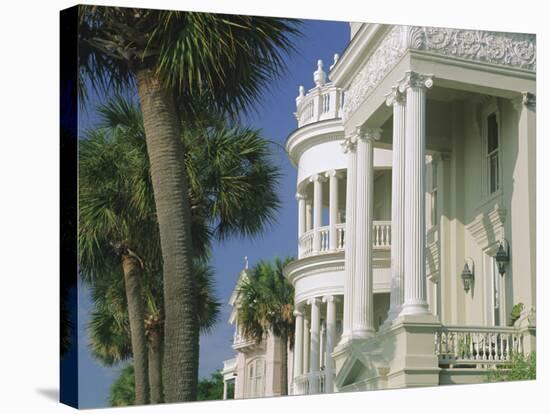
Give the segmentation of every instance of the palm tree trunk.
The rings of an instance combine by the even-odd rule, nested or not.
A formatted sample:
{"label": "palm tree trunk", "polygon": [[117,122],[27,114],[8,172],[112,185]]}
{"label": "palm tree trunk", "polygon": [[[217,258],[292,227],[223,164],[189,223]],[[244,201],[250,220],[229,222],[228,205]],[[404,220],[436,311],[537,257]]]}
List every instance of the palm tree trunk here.
{"label": "palm tree trunk", "polygon": [[162,378],[162,344],[160,332],[153,332],[150,338],[148,351],[150,394],[150,403],[154,404],[163,403]]}
{"label": "palm tree trunk", "polygon": [[281,337],[282,346],[281,359],[281,391],[282,395],[288,395],[288,338],[287,334]]}
{"label": "palm tree trunk", "polygon": [[196,338],[198,331],[196,292],[191,260],[191,219],[188,195],[188,185],[184,165],[184,149],[180,137],[178,121],[173,97],[163,89],[160,80],[151,69],[140,69],[136,74],[143,118],[158,220],[163,262],[165,325],[165,336],[163,366],[163,383],[166,402],[191,401],[196,399],[198,375],[196,356]]}
{"label": "palm tree trunk", "polygon": [[145,333],[144,316],[144,304],[141,281],[142,273],[141,264],[138,259],[133,256],[126,254],[122,254],[122,263],[128,307],[132,351],[134,363],[135,381],[135,404],[140,405],[147,404],[149,396],[148,370],[147,351],[147,342]]}

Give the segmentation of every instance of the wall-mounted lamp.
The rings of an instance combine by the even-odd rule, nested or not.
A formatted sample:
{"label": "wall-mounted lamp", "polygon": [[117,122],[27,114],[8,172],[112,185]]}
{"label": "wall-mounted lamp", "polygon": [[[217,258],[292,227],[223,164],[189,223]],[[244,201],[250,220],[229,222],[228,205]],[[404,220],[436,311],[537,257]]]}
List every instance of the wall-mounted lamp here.
{"label": "wall-mounted lamp", "polygon": [[474,279],[474,264],[472,259],[468,257],[465,261],[464,267],[461,274],[461,278],[463,282],[465,292],[468,293],[469,291],[472,287]]}
{"label": "wall-mounted lamp", "polygon": [[505,272],[506,270],[506,266],[509,261],[508,245],[505,239],[504,241],[499,243],[499,247],[496,253],[495,258],[496,262],[497,262],[499,274],[502,276]]}

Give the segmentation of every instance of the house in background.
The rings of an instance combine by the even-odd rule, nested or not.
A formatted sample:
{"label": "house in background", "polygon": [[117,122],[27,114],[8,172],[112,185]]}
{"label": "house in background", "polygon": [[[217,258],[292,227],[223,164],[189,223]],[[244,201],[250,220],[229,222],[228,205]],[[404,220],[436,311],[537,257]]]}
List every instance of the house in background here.
{"label": "house in background", "polygon": [[[282,379],[283,367],[281,361],[285,344],[276,336],[269,334],[259,343],[246,337],[238,321],[239,304],[239,287],[249,276],[250,269],[245,264],[245,268],[241,272],[228,303],[233,307],[229,319],[229,323],[235,326],[232,348],[237,352],[235,358],[224,361],[222,372],[224,380],[224,388],[223,399],[227,399],[227,382],[234,381],[234,399],[279,396],[283,394],[284,385]],[[287,384],[292,384],[292,350],[288,349],[288,361]]]}
{"label": "house in background", "polygon": [[[295,288],[296,326],[294,352],[290,354],[291,393],[298,394],[481,382],[490,370],[508,360],[513,353],[535,352],[535,254],[536,250],[535,199],[536,40],[534,35],[425,27],[351,23],[351,42],[326,73],[321,60],[314,74],[315,86],[306,92],[302,86],[296,99],[298,128],[287,138],[286,149],[297,170],[298,258],[284,269]],[[254,383],[262,376],[264,395],[278,395],[265,386],[276,377],[268,369],[278,358],[266,343],[265,350],[249,350],[250,361],[241,347],[234,369],[241,392],[235,398],[259,395]],[[266,368],[251,368],[252,358],[264,358]]]}

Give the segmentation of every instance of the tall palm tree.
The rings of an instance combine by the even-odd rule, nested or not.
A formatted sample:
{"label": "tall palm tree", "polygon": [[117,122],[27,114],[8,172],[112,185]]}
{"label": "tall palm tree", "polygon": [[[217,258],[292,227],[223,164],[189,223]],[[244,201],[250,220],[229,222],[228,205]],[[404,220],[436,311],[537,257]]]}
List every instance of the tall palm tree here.
{"label": "tall palm tree", "polygon": [[283,260],[276,258],[273,264],[266,261],[260,261],[252,270],[248,278],[241,285],[238,290],[239,300],[238,322],[243,329],[244,335],[260,343],[269,333],[279,338],[283,344],[282,351],[281,377],[283,381],[282,390],[283,396],[288,393],[287,375],[288,377],[287,348],[293,344],[294,324],[293,310],[294,296],[294,289],[292,285],[285,277],[283,273],[284,266],[294,259],[288,257]]}
{"label": "tall palm tree", "polygon": [[[148,344],[148,353],[150,402],[162,402],[162,382],[159,377],[164,335],[162,294],[163,282],[160,276],[162,267],[158,234],[154,225],[156,219],[142,119],[139,109],[128,100],[119,97],[99,107],[100,128],[88,132],[81,146],[81,196],[80,203],[82,224],[79,236],[82,271],[93,284],[102,283],[97,280],[111,274],[115,250],[110,248],[121,244],[116,240],[123,239],[127,245],[135,246],[132,251],[140,251],[143,266],[141,281],[141,302],[145,316],[144,334]],[[194,123],[193,131],[182,135],[181,140],[188,149],[184,165],[190,178],[189,197],[191,202],[193,245],[195,259],[194,274],[198,284],[198,322],[201,328],[212,327],[219,304],[206,300],[211,289],[212,271],[206,264],[211,237],[222,239],[232,234],[255,234],[272,221],[279,204],[275,190],[279,177],[278,169],[273,165],[268,142],[262,138],[259,131],[245,128],[229,128],[218,118],[205,119],[200,123]],[[116,313],[114,308],[121,306],[119,297],[96,308],[100,321]],[[95,348],[105,346],[120,350],[125,348],[110,343],[117,337],[97,336],[100,342]],[[123,319],[115,317],[113,328],[124,329],[120,324]],[[197,365],[199,340],[197,335],[196,339]],[[137,375],[140,364],[135,361]],[[110,332],[101,326],[101,332]],[[97,219],[106,216],[108,221]],[[125,355],[115,360],[124,359],[129,355]]]}
{"label": "tall palm tree", "polygon": [[111,137],[103,131],[89,131],[86,139],[80,142],[79,201],[79,249],[80,269],[84,280],[93,283],[110,273],[122,273],[128,310],[132,353],[134,360],[136,392],[136,404],[146,404],[149,400],[147,356],[147,345],[144,326],[145,314],[142,284],[145,268],[144,263],[153,264],[157,269],[160,255],[158,239],[158,231],[154,214],[153,203],[143,199],[149,193],[145,190],[139,191],[148,184],[146,179],[139,179],[135,169],[140,167],[135,151],[126,145],[119,145],[113,142]]}
{"label": "tall palm tree", "polygon": [[159,227],[163,259],[165,318],[164,384],[167,402],[191,400],[196,398],[198,375],[197,347],[198,323],[196,316],[195,282],[191,270],[191,215],[188,194],[188,178],[184,169],[185,149],[181,141],[179,114],[194,115],[194,104],[199,96],[205,97],[210,106],[235,114],[253,103],[270,80],[280,74],[284,66],[284,54],[292,49],[290,36],[298,34],[296,22],[283,19],[202,13],[91,6],[80,6],[79,49],[79,72],[96,87],[104,88],[136,84],[142,109]]}
{"label": "tall palm tree", "polygon": [[[121,277],[117,274],[111,274],[99,279],[92,285],[90,290],[94,307],[91,313],[89,325],[91,351],[93,356],[107,366],[111,366],[132,359],[130,327],[124,287]],[[162,310],[162,276],[148,275],[144,280],[144,294],[146,298],[145,327],[148,344],[148,359],[150,395],[151,404],[163,402],[162,383],[162,371],[161,362],[163,343]],[[203,261],[197,260],[194,267],[194,272],[197,278],[199,289],[198,299],[200,328],[202,332],[208,333],[216,323],[220,309],[220,304],[214,295],[214,274],[212,268]],[[135,381],[132,381],[132,391],[135,391]],[[132,375],[136,375],[132,367]]]}

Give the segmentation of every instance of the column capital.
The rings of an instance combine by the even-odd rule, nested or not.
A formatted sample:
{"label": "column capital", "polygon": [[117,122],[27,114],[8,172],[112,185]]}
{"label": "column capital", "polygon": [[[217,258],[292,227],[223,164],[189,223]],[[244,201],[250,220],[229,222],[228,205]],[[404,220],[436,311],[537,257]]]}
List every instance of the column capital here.
{"label": "column capital", "polygon": [[536,110],[536,95],[532,93],[528,92],[522,92],[516,99],[512,99],[512,103],[516,112],[520,113],[524,106],[528,109],[534,111]]}
{"label": "column capital", "polygon": [[420,74],[416,72],[408,70],[410,71],[406,71],[404,76],[398,83],[400,92],[403,93],[408,89],[415,88],[430,89],[433,85],[433,75],[429,74]]}
{"label": "column capital", "polygon": [[331,170],[330,170],[325,173],[325,177],[329,178],[332,177],[340,178],[343,176],[342,172],[333,169]]}
{"label": "column capital", "polygon": [[350,152],[354,152],[356,151],[357,137],[356,135],[348,135],[341,144],[343,152],[346,154]]}
{"label": "column capital", "polygon": [[310,177],[309,180],[311,182],[315,182],[317,181],[322,182],[326,181],[326,179],[325,174],[319,173],[320,174],[315,174]]}
{"label": "column capital", "polygon": [[399,85],[395,85],[394,87],[393,85],[391,92],[385,95],[386,99],[386,105],[388,106],[392,106],[395,104],[399,103],[403,103],[405,100],[405,94],[400,91],[399,89]]}
{"label": "column capital", "polygon": [[307,198],[305,194],[299,192],[298,191],[295,195],[296,200],[298,201],[302,200],[306,200],[306,198]]}
{"label": "column capital", "polygon": [[303,317],[304,315],[304,314],[301,310],[297,309],[296,308],[293,312],[293,315],[296,317]]}
{"label": "column capital", "polygon": [[364,129],[360,137],[361,140],[366,141],[370,141],[372,142],[380,140],[381,136],[382,130],[381,128],[370,128],[370,127]]}
{"label": "column capital", "polygon": [[319,305],[320,301],[320,299],[316,297],[314,298],[309,298],[311,299],[307,300],[307,304],[312,306],[313,305],[317,305],[315,306]]}
{"label": "column capital", "polygon": [[326,295],[322,297],[323,304],[324,303],[334,303],[339,302],[339,298],[333,295]]}

